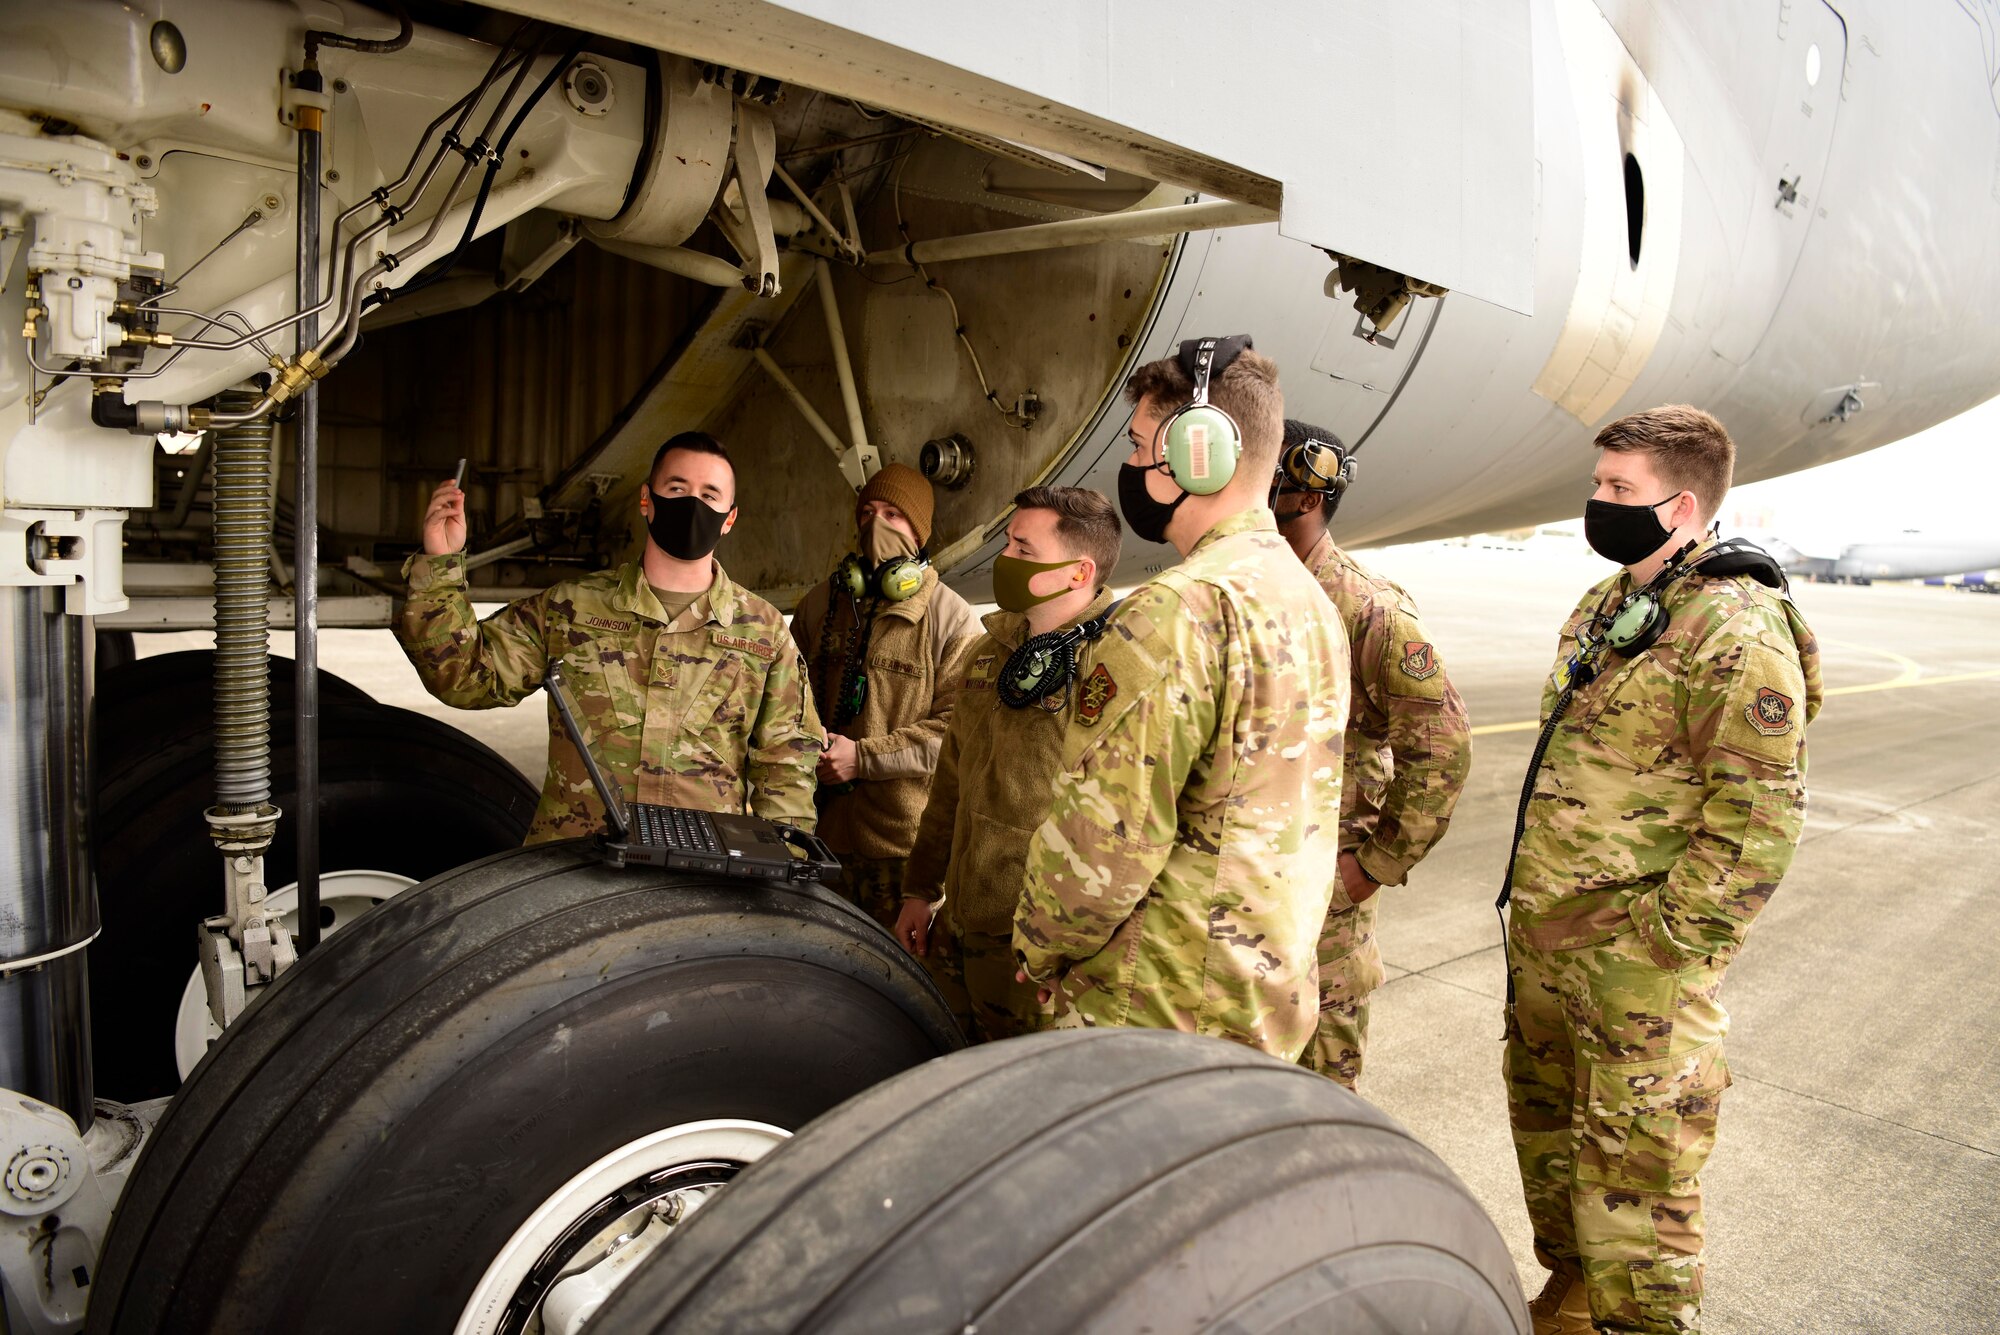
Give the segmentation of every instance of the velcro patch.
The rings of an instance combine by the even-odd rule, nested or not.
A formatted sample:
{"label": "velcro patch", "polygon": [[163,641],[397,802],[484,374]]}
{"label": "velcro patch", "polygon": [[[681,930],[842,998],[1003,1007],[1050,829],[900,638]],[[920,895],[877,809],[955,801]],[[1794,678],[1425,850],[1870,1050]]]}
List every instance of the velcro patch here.
{"label": "velcro patch", "polygon": [[619,633],[632,631],[634,623],[630,621],[613,619],[586,613],[576,616],[575,621],[596,629]]}
{"label": "velcro patch", "polygon": [[776,646],[766,641],[733,636],[718,630],[711,633],[712,643],[721,647],[738,650],[768,662],[776,659],[779,650]]}
{"label": "velcro patch", "polygon": [[1433,642],[1428,640],[1420,624],[1408,612],[1396,611],[1390,614],[1382,667],[1382,687],[1390,696],[1413,700],[1442,701],[1447,680],[1443,676],[1441,658]]}
{"label": "velcro patch", "polygon": [[1094,726],[1100,721],[1106,708],[1118,695],[1119,687],[1106,665],[1098,663],[1084,681],[1079,692],[1077,715],[1078,721],[1087,726]]}
{"label": "velcro patch", "polygon": [[1802,672],[1796,660],[1763,643],[1750,643],[1730,673],[1728,691],[1716,725],[1714,745],[1786,768],[1796,763],[1804,724],[1805,694]]}

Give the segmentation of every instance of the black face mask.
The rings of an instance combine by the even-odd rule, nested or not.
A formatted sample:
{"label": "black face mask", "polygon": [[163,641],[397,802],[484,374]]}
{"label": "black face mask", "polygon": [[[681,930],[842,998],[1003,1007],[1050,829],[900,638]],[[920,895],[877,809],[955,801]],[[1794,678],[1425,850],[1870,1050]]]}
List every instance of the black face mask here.
{"label": "black face mask", "polygon": [[652,502],[651,514],[647,521],[648,531],[654,543],[670,556],[683,561],[697,560],[712,553],[718,543],[730,512],[716,510],[694,495],[663,497],[646,487]]}
{"label": "black face mask", "polygon": [[1190,494],[1185,491],[1172,503],[1163,503],[1152,497],[1145,484],[1145,476],[1152,468],[1133,465],[1128,462],[1122,465],[1119,476],[1119,505],[1125,521],[1136,537],[1155,544],[1165,543],[1167,527],[1174,513]]}
{"label": "black face mask", "polygon": [[1669,540],[1672,531],[1662,525],[1656,513],[1657,506],[1676,501],[1680,492],[1651,505],[1625,505],[1593,498],[1588,501],[1584,518],[1586,539],[1591,548],[1605,558],[1626,566],[1645,560]]}

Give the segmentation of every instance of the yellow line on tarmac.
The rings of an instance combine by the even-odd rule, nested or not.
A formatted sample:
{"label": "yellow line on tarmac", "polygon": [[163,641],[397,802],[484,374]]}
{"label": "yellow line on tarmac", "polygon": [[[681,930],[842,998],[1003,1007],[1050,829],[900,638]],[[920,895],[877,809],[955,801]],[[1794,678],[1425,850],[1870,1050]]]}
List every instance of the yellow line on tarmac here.
{"label": "yellow line on tarmac", "polygon": [[1521,731],[1536,730],[1540,725],[1538,720],[1525,721],[1491,725],[1477,726],[1470,729],[1470,735],[1478,736]]}
{"label": "yellow line on tarmac", "polygon": [[[1924,687],[2000,678],[2000,669],[1995,669],[1930,677],[1914,676],[1919,669],[1914,662],[1888,651],[1876,650],[1884,655],[1907,664],[1904,671],[1896,677],[1882,681],[1827,689],[1823,694],[1828,697],[1914,687]],[[1540,725],[1538,719],[1473,727],[1470,735],[1477,736],[1536,730]]]}
{"label": "yellow line on tarmac", "polygon": [[2000,669],[1914,679],[1900,677],[1886,681],[1832,688],[1823,692],[1827,696],[1844,695],[1910,687],[1921,687],[2000,678]]}

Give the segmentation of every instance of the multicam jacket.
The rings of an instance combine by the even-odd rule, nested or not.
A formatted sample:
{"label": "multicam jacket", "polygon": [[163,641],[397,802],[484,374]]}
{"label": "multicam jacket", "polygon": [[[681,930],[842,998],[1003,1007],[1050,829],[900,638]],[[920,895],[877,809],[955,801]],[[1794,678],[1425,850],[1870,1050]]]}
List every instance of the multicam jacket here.
{"label": "multicam jacket", "polygon": [[[1002,704],[996,687],[1007,658],[1028,639],[1026,616],[998,610],[983,618],[987,632],[971,649],[903,884],[904,896],[945,901],[944,913],[959,931],[1003,936],[1010,933],[1023,885],[1025,861],[1032,836],[1049,811],[1054,781],[1061,772],[1066,725],[1075,715],[1080,687],[1095,663],[1093,644],[1078,644],[1078,672],[1067,686],[1022,709]],[[1079,616],[1056,629],[1065,629],[1103,614],[1113,601],[1110,590],[1101,590]]]}
{"label": "multicam jacket", "polygon": [[[1351,695],[1343,757],[1341,848],[1355,854],[1364,870],[1381,885],[1399,885],[1443,836],[1469,769],[1472,739],[1464,703],[1448,679],[1439,651],[1419,621],[1415,603],[1401,587],[1371,571],[1338,546],[1330,535],[1323,535],[1304,561],[1336,608],[1349,638],[1352,666]],[[1364,997],[1386,979],[1374,930],[1379,894],[1356,906],[1338,889],[1319,944],[1322,996]]]}
{"label": "multicam jacket", "polygon": [[[1791,862],[1806,814],[1804,730],[1823,702],[1817,640],[1791,601],[1747,576],[1711,577],[1695,573],[1666,587],[1668,628],[1652,648],[1628,660],[1606,652],[1597,677],[1576,692],[1537,772],[1512,878],[1513,933],[1529,945],[1556,950],[1600,942],[1634,926],[1656,964],[1677,969],[1705,956],[1725,961],[1735,953]],[[1633,588],[1629,572],[1622,571],[1589,590],[1565,625],[1558,647],[1557,674],[1578,650],[1579,631],[1614,609]],[[1560,695],[1554,675],[1543,691],[1544,721]]]}
{"label": "multicam jacket", "polygon": [[[774,606],[730,581],[718,561],[711,589],[671,622],[635,563],[564,582],[507,606],[481,623],[466,596],[463,557],[416,555],[403,568],[411,590],[395,630],[426,688],[442,702],[465,709],[515,705],[541,686],[549,661],[560,661],[583,715],[581,724],[612,779],[621,783],[625,800],[752,814],[812,827],[814,770],[825,743],[797,653]],[[593,833],[605,825],[602,806],[551,702],[548,770],[528,844]]]}
{"label": "multicam jacket", "polygon": [[1027,888],[1015,920],[1014,947],[1030,976],[1055,985],[1060,1024],[1160,1026],[1232,1038],[1294,1061],[1314,1030],[1318,1005],[1315,947],[1337,880],[1342,742],[1351,678],[1345,634],[1325,595],[1277,533],[1271,513],[1259,505],[1216,524],[1181,564],[1143,585],[1121,604],[1082,684],[1051,811],[1029,846]]}
{"label": "multicam jacket", "polygon": [[1317,543],[1304,562],[1340,613],[1352,654],[1352,691],[1344,752],[1342,849],[1354,852],[1365,870],[1382,885],[1402,885],[1412,867],[1443,837],[1469,768],[1471,748],[1469,725],[1464,703],[1450,682],[1438,650],[1420,623],[1415,603],[1401,587],[1368,569],[1326,536]]}

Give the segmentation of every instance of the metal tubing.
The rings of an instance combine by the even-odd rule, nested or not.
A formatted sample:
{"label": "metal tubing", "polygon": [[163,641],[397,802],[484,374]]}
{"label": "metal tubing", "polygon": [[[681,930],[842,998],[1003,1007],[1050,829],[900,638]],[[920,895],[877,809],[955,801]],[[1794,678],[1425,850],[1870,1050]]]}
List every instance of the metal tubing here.
{"label": "metal tubing", "polygon": [[809,196],[782,165],[774,162],[773,172],[796,199],[800,207],[835,245],[845,253],[852,254],[858,251],[858,241],[842,232],[813,202]]}
{"label": "metal tubing", "polygon": [[[317,945],[320,933],[319,828],[319,713],[317,659],[318,500],[317,494],[319,386],[315,380],[301,390],[297,421],[294,578],[295,600],[295,712],[297,895],[296,947],[301,957]],[[321,169],[321,134],[315,129],[300,129],[298,146],[297,309],[306,310],[316,302],[320,259]],[[300,354],[314,345],[318,317],[309,315],[299,326],[296,346]],[[297,76],[318,91],[320,75],[310,68]],[[256,553],[260,576],[267,574],[265,551]]]}
{"label": "metal tubing", "polygon": [[469,571],[491,564],[507,557],[532,548],[537,540],[534,536],[528,536],[504,543],[466,558],[462,568]]}
{"label": "metal tubing", "polygon": [[604,251],[711,286],[737,289],[743,285],[744,271],[720,257],[679,246],[644,246],[592,237],[593,243]]}
{"label": "metal tubing", "polygon": [[755,347],[750,350],[753,357],[801,414],[809,426],[839,458],[845,453],[846,447],[832,428],[817,411],[803,393],[763,347]]}
{"label": "metal tubing", "polygon": [[1278,216],[1267,208],[1224,200],[1130,211],[925,240],[868,254],[866,264],[911,264],[978,258],[1156,236],[1273,222]]}
{"label": "metal tubing", "polygon": [[858,394],[834,291],[831,267],[824,258],[815,261],[820,297],[849,428],[851,447],[858,452],[866,452],[868,445]]}
{"label": "metal tubing", "polygon": [[56,588],[0,588],[0,759],[8,779],[0,785],[0,963],[43,961],[0,974],[0,1085],[62,1109],[83,1131],[91,1122],[92,1098],[85,950],[100,927],[91,871],[89,744],[93,631],[90,619],[64,615]]}

